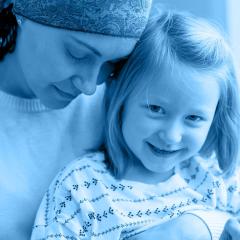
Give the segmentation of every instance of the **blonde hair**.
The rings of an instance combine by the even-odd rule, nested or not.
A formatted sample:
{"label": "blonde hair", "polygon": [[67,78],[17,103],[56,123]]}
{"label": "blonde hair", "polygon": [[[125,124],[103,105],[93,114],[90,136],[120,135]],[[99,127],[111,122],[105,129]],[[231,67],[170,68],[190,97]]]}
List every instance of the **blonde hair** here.
{"label": "blonde hair", "polygon": [[117,80],[113,81],[109,87],[111,94],[107,99],[107,113],[106,136],[107,159],[115,176],[121,178],[124,174],[126,169],[134,157],[124,140],[121,128],[121,116],[125,101],[132,92],[144,87],[147,84],[146,73],[153,74],[160,71],[163,64],[164,63],[174,67],[174,63],[180,63],[213,75],[219,83],[220,89],[220,96],[215,115],[206,140],[200,152],[201,156],[208,157],[215,153],[218,160],[219,166],[224,174],[230,174],[236,166],[239,147],[239,118],[240,114],[239,99],[239,92],[233,59],[231,51],[226,41],[223,36],[217,28],[206,21],[195,17],[187,13],[173,12],[168,11],[157,16],[151,17],[147,26],[139,42],[123,68]]}

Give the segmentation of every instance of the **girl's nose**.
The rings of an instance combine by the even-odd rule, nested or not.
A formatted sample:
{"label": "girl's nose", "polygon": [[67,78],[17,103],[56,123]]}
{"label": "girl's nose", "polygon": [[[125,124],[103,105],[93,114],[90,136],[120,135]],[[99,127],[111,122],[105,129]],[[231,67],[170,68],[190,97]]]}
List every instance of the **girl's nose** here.
{"label": "girl's nose", "polygon": [[161,141],[167,145],[175,145],[181,142],[182,140],[182,132],[180,127],[178,126],[171,126],[167,125],[166,128],[159,130],[158,134],[161,140]]}

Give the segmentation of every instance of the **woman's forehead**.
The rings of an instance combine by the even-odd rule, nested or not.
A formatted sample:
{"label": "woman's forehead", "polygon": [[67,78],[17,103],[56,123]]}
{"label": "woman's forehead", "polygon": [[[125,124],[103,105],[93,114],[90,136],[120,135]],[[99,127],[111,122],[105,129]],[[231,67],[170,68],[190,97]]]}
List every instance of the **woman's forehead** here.
{"label": "woman's forehead", "polygon": [[84,46],[96,53],[97,55],[101,57],[102,56],[108,58],[115,59],[116,61],[122,59],[120,58],[126,57],[131,53],[134,47],[137,42],[137,39],[133,38],[118,37],[99,34],[89,33],[77,31],[69,31],[69,33],[67,37],[71,43],[75,44],[77,46]]}

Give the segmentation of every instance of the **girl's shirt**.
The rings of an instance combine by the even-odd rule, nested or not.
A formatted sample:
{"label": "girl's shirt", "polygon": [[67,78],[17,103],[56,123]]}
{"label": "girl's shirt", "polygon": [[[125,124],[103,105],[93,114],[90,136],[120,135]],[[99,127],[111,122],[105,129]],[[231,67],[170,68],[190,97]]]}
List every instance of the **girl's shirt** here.
{"label": "girl's shirt", "polygon": [[154,225],[162,223],[174,218],[182,215],[185,211],[214,209],[218,208],[225,211],[229,211],[234,214],[238,214],[240,207],[240,198],[239,177],[235,175],[227,181],[223,181],[221,177],[214,176],[213,170],[205,160],[197,157],[176,167],[175,174],[167,181],[156,184],[143,184],[145,183],[126,180],[116,180],[109,172],[104,162],[104,154],[100,152],[96,152],[84,156],[73,162],[60,172],[52,183],[43,200],[39,209],[33,229],[32,239],[51,239],[55,237],[63,239],[127,239],[136,234]]}

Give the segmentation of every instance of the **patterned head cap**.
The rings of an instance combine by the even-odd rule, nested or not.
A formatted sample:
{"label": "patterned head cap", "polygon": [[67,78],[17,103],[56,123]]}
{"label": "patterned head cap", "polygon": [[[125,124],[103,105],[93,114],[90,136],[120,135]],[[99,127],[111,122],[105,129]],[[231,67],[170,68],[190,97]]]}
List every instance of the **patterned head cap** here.
{"label": "patterned head cap", "polygon": [[146,26],[150,10],[152,0],[15,0],[14,9],[15,13],[42,24],[66,29],[114,36],[135,38],[139,38],[145,27]]}

